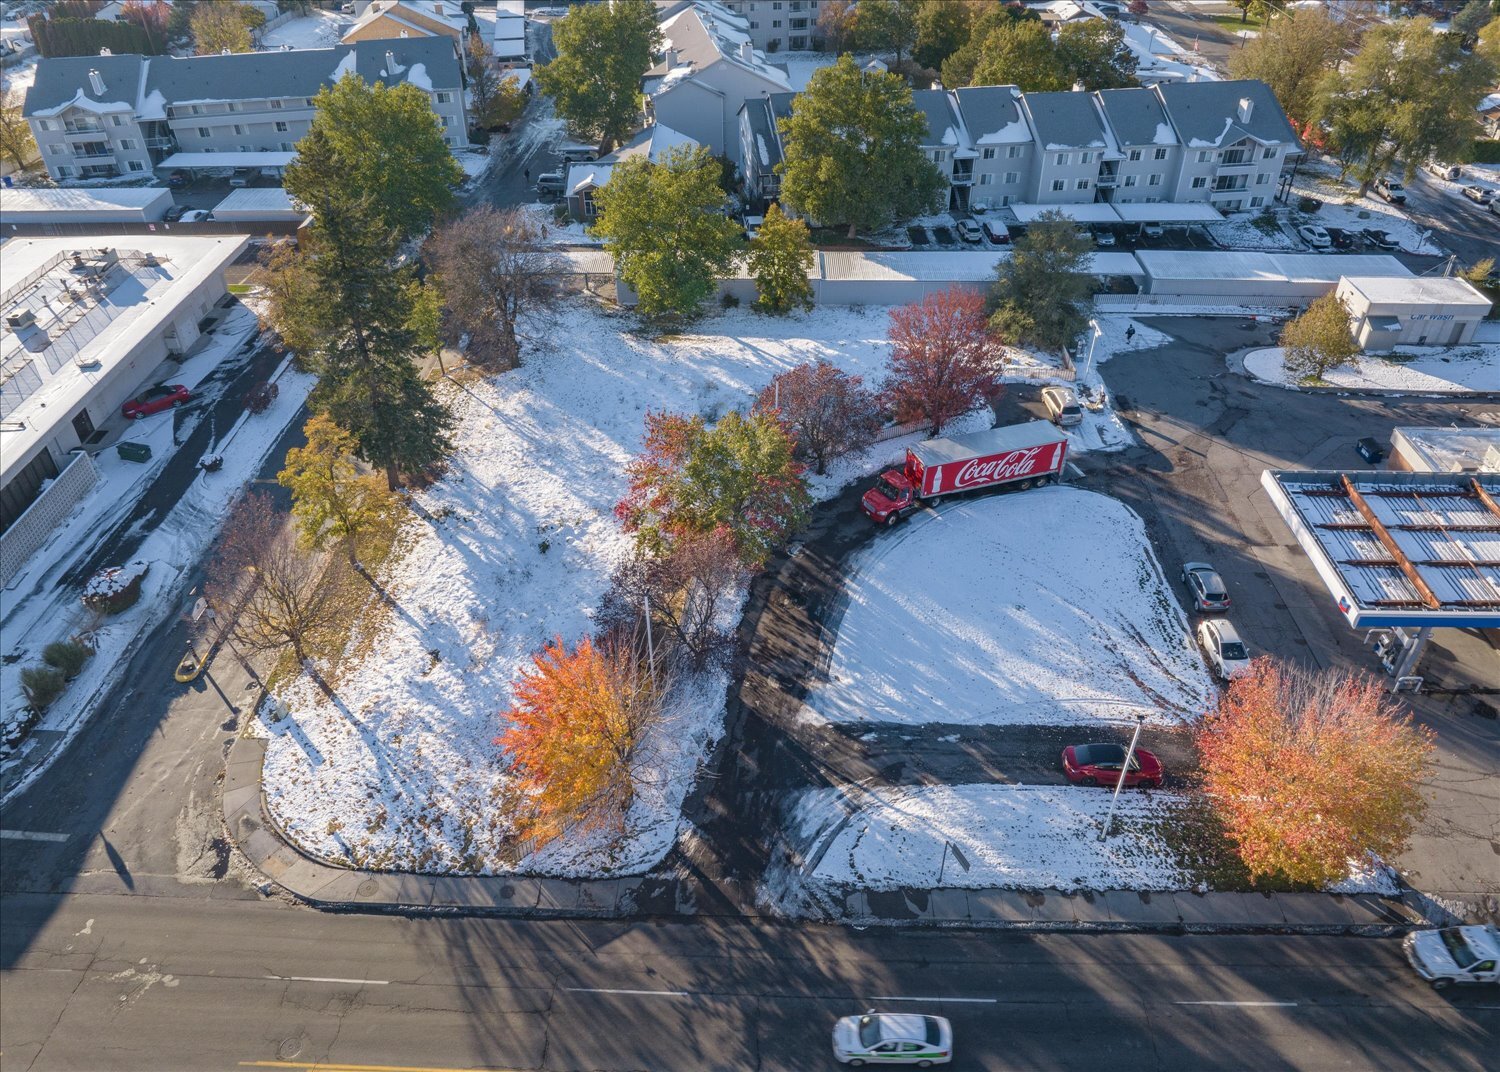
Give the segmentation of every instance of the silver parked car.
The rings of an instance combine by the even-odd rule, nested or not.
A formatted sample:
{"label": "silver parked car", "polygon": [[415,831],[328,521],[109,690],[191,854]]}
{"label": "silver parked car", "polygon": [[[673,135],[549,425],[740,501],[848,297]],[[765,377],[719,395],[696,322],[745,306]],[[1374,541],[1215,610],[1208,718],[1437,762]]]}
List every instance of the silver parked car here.
{"label": "silver parked car", "polygon": [[1202,612],[1227,611],[1232,602],[1222,577],[1212,565],[1204,562],[1189,562],[1184,564],[1181,577],[1193,601],[1193,609]]}
{"label": "silver parked car", "polygon": [[1083,419],[1083,413],[1075,393],[1071,388],[1059,386],[1049,386],[1042,389],[1040,396],[1051,420],[1060,427],[1069,427],[1081,424]]}

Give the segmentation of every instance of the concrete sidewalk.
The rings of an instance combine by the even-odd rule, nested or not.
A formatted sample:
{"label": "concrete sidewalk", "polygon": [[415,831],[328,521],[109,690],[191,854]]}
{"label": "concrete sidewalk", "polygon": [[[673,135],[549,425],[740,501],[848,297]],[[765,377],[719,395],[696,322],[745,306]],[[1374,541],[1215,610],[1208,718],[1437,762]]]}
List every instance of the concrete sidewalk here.
{"label": "concrete sidewalk", "polygon": [[[312,906],[332,911],[513,916],[547,918],[593,918],[746,914],[730,905],[750,903],[744,896],[727,897],[687,871],[596,880],[515,876],[452,876],[362,871],[338,867],[308,857],[287,843],[264,810],[261,780],[267,742],[241,736],[229,754],[223,788],[223,815],[228,834],[245,856],[273,884]],[[1449,921],[1439,906],[1423,906],[1419,895],[1401,899],[1364,895],[1287,894],[966,889],[875,891],[849,889],[836,901],[821,900],[816,919],[853,925],[937,926],[1066,931],[1098,930],[1182,933],[1297,933],[1387,935]]]}

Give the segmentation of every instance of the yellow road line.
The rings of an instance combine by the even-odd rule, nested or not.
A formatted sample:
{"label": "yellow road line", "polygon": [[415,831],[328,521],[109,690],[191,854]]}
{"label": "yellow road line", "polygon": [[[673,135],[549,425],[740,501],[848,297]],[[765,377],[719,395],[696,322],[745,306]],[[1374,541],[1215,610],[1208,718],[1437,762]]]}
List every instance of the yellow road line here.
{"label": "yellow road line", "polygon": [[375,1065],[365,1065],[336,1062],[331,1063],[286,1061],[240,1061],[239,1067],[295,1070],[295,1072],[515,1072],[515,1070],[493,1069],[464,1069],[445,1067]]}

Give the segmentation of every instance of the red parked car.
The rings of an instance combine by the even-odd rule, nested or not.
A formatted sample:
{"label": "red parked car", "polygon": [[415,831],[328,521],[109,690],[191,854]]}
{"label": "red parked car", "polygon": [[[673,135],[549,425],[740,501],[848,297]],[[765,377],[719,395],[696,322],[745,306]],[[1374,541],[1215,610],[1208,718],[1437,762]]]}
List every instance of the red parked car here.
{"label": "red parked car", "polygon": [[122,405],[122,414],[129,419],[137,419],[162,412],[185,404],[191,397],[189,390],[182,385],[159,384],[144,391]]}
{"label": "red parked car", "polygon": [[[1065,775],[1070,782],[1087,786],[1107,786],[1113,788],[1119,780],[1126,753],[1124,746],[1110,742],[1068,746],[1062,752],[1062,764]],[[1138,747],[1132,757],[1131,768],[1125,775],[1124,784],[1126,788],[1161,788],[1164,776],[1162,766],[1154,754]]]}

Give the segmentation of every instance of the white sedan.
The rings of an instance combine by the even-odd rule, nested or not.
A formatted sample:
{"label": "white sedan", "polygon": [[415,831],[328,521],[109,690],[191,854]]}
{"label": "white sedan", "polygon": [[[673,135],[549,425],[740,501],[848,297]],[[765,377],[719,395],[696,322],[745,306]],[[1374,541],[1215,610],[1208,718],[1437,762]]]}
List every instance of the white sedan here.
{"label": "white sedan", "polygon": [[1299,236],[1315,250],[1327,250],[1332,248],[1332,239],[1322,226],[1308,224],[1297,228]]}
{"label": "white sedan", "polygon": [[1246,646],[1231,623],[1223,619],[1201,621],[1197,631],[1198,639],[1212,669],[1219,678],[1226,682],[1250,672],[1250,659]]}
{"label": "white sedan", "polygon": [[863,1015],[839,1018],[833,1029],[833,1052],[836,1060],[852,1066],[908,1064],[923,1068],[950,1063],[952,1059],[952,1026],[946,1018],[928,1015],[879,1013],[872,1009]]}

